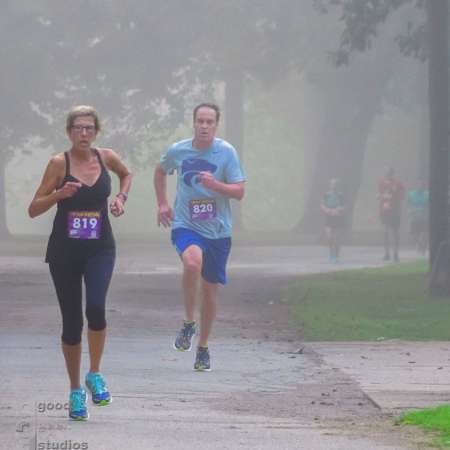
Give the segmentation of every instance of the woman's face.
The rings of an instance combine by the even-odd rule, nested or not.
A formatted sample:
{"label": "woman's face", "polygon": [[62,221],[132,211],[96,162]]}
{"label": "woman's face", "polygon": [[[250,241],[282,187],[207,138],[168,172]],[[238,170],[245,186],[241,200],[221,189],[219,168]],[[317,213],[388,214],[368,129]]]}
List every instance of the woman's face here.
{"label": "woman's face", "polygon": [[85,148],[90,149],[91,145],[95,140],[97,133],[94,117],[90,116],[80,116],[75,118],[70,130],[67,131],[68,136],[71,141],[73,146],[81,149]]}

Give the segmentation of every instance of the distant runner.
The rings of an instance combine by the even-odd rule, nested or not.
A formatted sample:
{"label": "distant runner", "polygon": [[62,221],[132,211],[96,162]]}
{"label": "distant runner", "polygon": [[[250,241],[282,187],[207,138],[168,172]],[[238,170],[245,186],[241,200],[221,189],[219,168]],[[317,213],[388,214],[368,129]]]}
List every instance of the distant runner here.
{"label": "distant runner", "polygon": [[422,179],[418,181],[416,189],[409,191],[408,196],[408,209],[410,221],[410,231],[415,245],[418,252],[423,255],[425,254],[428,248],[428,235],[429,193],[426,187],[426,182]]}
{"label": "distant runner", "polygon": [[329,261],[332,263],[339,263],[340,251],[342,238],[342,234],[345,224],[345,208],[344,195],[338,189],[338,180],[334,178],[330,180],[329,189],[324,195],[320,206],[325,215],[325,231],[327,238],[329,249]]}
{"label": "distant runner", "polygon": [[399,262],[399,233],[401,218],[401,210],[405,193],[404,185],[396,178],[394,169],[391,166],[387,171],[384,177],[379,180],[378,185],[378,192],[377,196],[379,203],[379,209],[380,219],[384,227],[384,249],[385,251],[383,259],[387,262],[391,257],[391,236],[392,242],[393,258],[395,262]]}

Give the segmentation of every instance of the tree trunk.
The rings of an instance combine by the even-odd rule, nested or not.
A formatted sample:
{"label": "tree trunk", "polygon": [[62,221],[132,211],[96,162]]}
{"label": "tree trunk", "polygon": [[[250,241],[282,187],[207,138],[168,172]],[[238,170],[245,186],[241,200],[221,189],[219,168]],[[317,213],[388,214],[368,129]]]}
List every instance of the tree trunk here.
{"label": "tree trunk", "polygon": [[[338,178],[342,189],[345,194],[347,210],[348,224],[351,229],[352,216],[354,205],[361,182],[361,177],[364,161],[364,151],[376,111],[375,107],[361,109],[360,114],[352,120],[353,130],[349,133],[346,121],[341,121],[336,111],[330,111],[324,123],[324,131],[316,156],[317,160],[313,175],[313,179],[300,229],[306,233],[314,233],[323,225],[323,214],[319,207],[323,194],[328,188],[330,178]],[[346,101],[350,103],[348,96]],[[343,113],[342,107],[339,112]]]}
{"label": "tree trunk", "polygon": [[416,173],[418,179],[428,180],[429,171],[430,141],[430,120],[428,98],[428,91],[427,87],[428,81],[428,68],[426,64],[422,64],[419,70],[417,90],[420,113],[420,137],[419,135],[420,143],[419,148],[417,169]]}
{"label": "tree trunk", "polygon": [[[235,147],[237,151],[242,164],[244,152],[243,146],[244,142],[244,115],[243,111],[244,97],[244,75],[242,71],[237,69],[231,70],[226,71],[225,76],[225,136],[226,140]],[[232,202],[234,228],[238,230],[243,230],[242,209],[241,202]]]}
{"label": "tree trunk", "polygon": [[449,113],[448,94],[449,90],[448,26],[448,0],[427,0],[429,47],[430,51],[429,64],[429,99],[430,121],[430,172],[429,181],[430,203],[430,249],[429,262],[432,276],[430,280],[430,293],[433,294],[442,292],[441,280],[447,279],[446,284],[448,284],[448,277],[450,270],[449,264],[446,258],[438,258],[439,249],[448,238],[448,218],[449,158],[448,154],[449,144]]}
{"label": "tree trunk", "polygon": [[[380,108],[383,98],[385,87],[389,79],[390,69],[397,55],[390,49],[381,52],[382,56],[372,59],[363,59],[350,68],[345,70],[341,69],[332,72],[333,77],[321,82],[325,101],[324,106],[324,115],[311,185],[306,203],[304,215],[301,220],[294,228],[305,233],[317,233],[323,224],[323,214],[319,207],[322,196],[327,189],[330,178],[338,178],[341,182],[341,186],[346,197],[348,224],[351,229],[354,206],[360,186],[364,162],[366,144],[373,121]],[[382,57],[383,63],[379,63]]]}
{"label": "tree trunk", "polygon": [[6,159],[5,154],[0,152],[0,240],[6,239],[11,236],[7,227],[6,212],[6,194],[5,196],[6,186],[5,174],[6,164]]}

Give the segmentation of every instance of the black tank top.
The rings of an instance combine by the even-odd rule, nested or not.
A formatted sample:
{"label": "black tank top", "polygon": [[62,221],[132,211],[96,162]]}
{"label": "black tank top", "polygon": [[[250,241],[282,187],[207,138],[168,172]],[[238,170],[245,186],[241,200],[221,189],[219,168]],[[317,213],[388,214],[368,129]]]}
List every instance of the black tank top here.
{"label": "black tank top", "polygon": [[[52,232],[49,238],[45,262],[58,262],[75,258],[82,258],[91,256],[102,250],[115,248],[115,243],[108,215],[108,205],[107,200],[111,192],[111,179],[97,149],[93,149],[98,159],[102,171],[95,183],[91,186],[83,184],[74,196],[61,200],[57,204],[57,211],[54,219]],[[80,181],[70,174],[70,157],[65,151],[66,170],[62,185],[68,181]]]}

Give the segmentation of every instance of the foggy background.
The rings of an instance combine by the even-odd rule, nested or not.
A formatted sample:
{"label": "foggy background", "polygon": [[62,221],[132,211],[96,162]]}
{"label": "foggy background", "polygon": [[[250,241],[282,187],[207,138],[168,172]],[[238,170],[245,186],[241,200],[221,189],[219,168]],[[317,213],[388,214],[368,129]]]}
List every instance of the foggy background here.
{"label": "foggy background", "polygon": [[[234,220],[249,232],[261,231],[317,235],[324,221],[318,205],[331,177],[339,178],[353,213],[351,226],[355,234],[365,235],[380,230],[375,184],[388,166],[393,166],[408,190],[413,188],[419,175],[427,175],[428,125],[426,67],[418,40],[426,12],[414,1],[402,1],[400,9],[366,19],[378,32],[366,51],[344,53],[350,15],[358,13],[358,1],[337,2],[322,0],[104,0],[67,2],[58,0],[4,0],[0,22],[1,43],[0,162],[0,229],[5,236],[5,224],[12,235],[48,235],[56,208],[32,221],[26,211],[52,154],[70,149],[65,134],[66,113],[76,103],[96,106],[103,123],[103,131],[98,135],[96,145],[114,148],[125,160],[135,175],[124,217],[112,221],[116,235],[156,233],[156,208],[152,180],[155,163],[172,142],[191,136],[192,108],[201,101],[216,101],[223,111],[218,136],[230,141],[239,151],[247,177],[246,195]],[[342,3],[354,9],[343,21]],[[175,177],[168,178],[172,194]]]}

